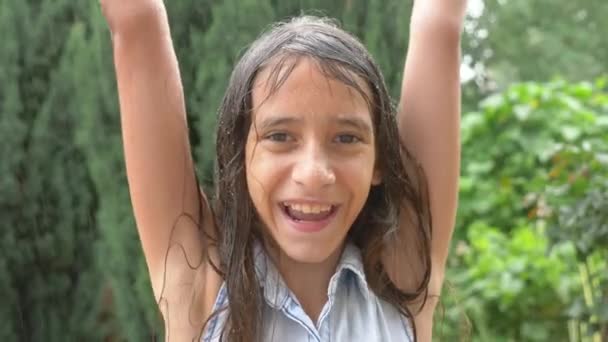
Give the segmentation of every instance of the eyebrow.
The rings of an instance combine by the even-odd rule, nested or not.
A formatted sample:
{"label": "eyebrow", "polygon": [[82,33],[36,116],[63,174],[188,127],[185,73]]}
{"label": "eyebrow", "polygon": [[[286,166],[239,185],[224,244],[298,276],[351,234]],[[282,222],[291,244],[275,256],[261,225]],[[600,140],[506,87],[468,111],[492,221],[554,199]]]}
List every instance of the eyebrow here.
{"label": "eyebrow", "polygon": [[[301,124],[303,120],[297,117],[288,115],[282,115],[280,116],[273,116],[263,119],[259,124],[258,128],[262,130],[266,130],[278,126],[292,124]],[[357,117],[345,116],[340,116],[331,120],[340,125],[349,126],[357,130],[367,133],[373,133],[373,129],[369,123],[361,118]]]}
{"label": "eyebrow", "polygon": [[334,121],[341,125],[348,126],[367,133],[372,133],[373,131],[372,127],[370,125],[367,121],[362,119],[358,117],[339,117],[333,120]]}
{"label": "eyebrow", "polygon": [[264,130],[274,127],[282,125],[297,123],[301,123],[302,119],[292,116],[285,115],[285,116],[281,115],[283,116],[273,116],[263,119],[260,124],[258,128]]}

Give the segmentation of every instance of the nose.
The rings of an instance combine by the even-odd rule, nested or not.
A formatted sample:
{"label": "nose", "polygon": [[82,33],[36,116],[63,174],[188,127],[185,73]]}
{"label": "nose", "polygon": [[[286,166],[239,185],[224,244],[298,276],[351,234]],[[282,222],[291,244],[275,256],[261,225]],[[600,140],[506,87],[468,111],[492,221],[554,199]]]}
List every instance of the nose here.
{"label": "nose", "polygon": [[296,184],[300,185],[312,190],[317,190],[326,187],[335,183],[336,177],[331,165],[330,159],[326,152],[320,146],[307,146],[298,157],[299,159],[292,171],[292,178]]}

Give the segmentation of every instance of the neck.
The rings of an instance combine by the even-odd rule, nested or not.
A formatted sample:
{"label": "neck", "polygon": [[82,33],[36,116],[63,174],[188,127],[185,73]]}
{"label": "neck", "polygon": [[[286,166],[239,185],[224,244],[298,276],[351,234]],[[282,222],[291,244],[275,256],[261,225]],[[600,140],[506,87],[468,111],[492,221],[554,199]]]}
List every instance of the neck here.
{"label": "neck", "polygon": [[273,258],[277,267],[287,286],[296,297],[311,320],[316,323],[323,308],[328,299],[327,294],[329,282],[334,273],[343,250],[343,246],[335,250],[328,258],[319,263],[305,263],[294,260],[282,253],[279,258]]}

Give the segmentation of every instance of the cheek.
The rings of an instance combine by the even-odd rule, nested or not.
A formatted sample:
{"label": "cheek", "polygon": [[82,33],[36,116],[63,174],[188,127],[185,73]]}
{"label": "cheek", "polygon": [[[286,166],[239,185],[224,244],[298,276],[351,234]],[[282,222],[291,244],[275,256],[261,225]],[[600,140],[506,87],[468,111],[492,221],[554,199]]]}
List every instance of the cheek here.
{"label": "cheek", "polygon": [[349,184],[351,187],[355,187],[361,189],[365,189],[367,185],[371,185],[375,167],[375,153],[367,151],[369,152],[364,152],[355,157],[345,158],[336,163],[340,173],[344,179],[345,183]]}
{"label": "cheek", "polygon": [[245,163],[245,170],[247,185],[249,193],[255,207],[259,211],[260,200],[263,196],[261,196],[263,187],[261,186],[259,178],[259,163],[256,163],[256,154],[255,156],[256,148],[255,143],[250,135],[248,139],[246,144]]}
{"label": "cheek", "polygon": [[374,154],[370,154],[359,158],[355,158],[339,164],[337,172],[339,172],[338,176],[341,180],[342,188],[350,194],[351,202],[351,208],[349,211],[351,214],[356,216],[365,204],[371,188],[374,174]]}
{"label": "cheek", "polygon": [[250,195],[256,208],[261,215],[265,208],[270,195],[277,186],[280,179],[281,168],[279,167],[280,162],[263,151],[259,145],[257,148],[247,148],[245,167],[248,187]]}
{"label": "cheek", "polygon": [[352,197],[355,202],[364,202],[371,187],[372,179],[372,173],[365,168],[360,166],[356,167],[346,167],[346,166],[340,171],[344,186],[345,186],[347,191],[350,192]]}
{"label": "cheek", "polygon": [[253,188],[259,189],[260,188],[265,188],[268,183],[270,179],[269,174],[273,169],[269,167],[269,163],[260,155],[259,151],[253,151],[253,153],[248,153],[246,163],[245,165],[248,185]]}

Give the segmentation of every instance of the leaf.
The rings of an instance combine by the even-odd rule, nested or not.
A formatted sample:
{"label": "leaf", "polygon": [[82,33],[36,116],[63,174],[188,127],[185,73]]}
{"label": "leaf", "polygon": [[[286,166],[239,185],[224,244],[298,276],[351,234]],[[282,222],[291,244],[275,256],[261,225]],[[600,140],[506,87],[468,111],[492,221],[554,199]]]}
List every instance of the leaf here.
{"label": "leaf", "polygon": [[581,133],[581,129],[577,127],[573,126],[566,126],[561,129],[561,133],[565,140],[569,141],[570,142],[574,141],[580,137]]}
{"label": "leaf", "polygon": [[587,82],[582,82],[577,84],[572,87],[573,92],[574,93],[572,94],[581,99],[586,99],[592,95],[593,93],[593,86],[591,83]]}
{"label": "leaf", "polygon": [[487,161],[475,162],[470,162],[467,168],[469,173],[474,175],[485,174],[491,171],[495,163],[491,160],[485,160]]}
{"label": "leaf", "polygon": [[501,94],[495,94],[488,97],[480,103],[480,107],[483,109],[495,109],[500,107],[504,105],[505,104],[505,100],[503,95]]}
{"label": "leaf", "polygon": [[520,121],[526,121],[532,112],[532,107],[526,104],[519,104],[521,105],[516,105],[513,107],[513,111],[515,115],[519,120]]}

